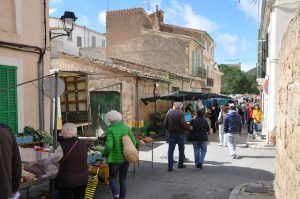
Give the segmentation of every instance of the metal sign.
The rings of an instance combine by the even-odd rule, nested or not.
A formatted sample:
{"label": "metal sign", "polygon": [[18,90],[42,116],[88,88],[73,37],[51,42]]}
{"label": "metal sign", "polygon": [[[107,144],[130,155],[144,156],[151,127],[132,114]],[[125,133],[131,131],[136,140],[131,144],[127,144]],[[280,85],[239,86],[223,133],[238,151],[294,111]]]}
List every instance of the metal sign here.
{"label": "metal sign", "polygon": [[[43,86],[43,90],[46,95],[51,98],[55,98],[55,79],[56,77],[54,76],[50,76],[52,77],[47,78],[44,83]],[[57,81],[57,95],[58,97],[62,95],[64,93],[65,89],[65,85],[64,81],[60,78],[58,78]]]}

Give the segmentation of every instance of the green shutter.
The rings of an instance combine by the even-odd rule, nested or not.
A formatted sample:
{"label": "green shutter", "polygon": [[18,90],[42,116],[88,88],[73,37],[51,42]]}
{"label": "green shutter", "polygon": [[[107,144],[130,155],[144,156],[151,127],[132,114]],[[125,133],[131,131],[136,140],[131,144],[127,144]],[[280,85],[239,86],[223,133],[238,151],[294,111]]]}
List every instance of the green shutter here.
{"label": "green shutter", "polygon": [[[90,93],[91,111],[93,128],[96,129],[100,123],[101,128],[106,131],[107,127],[104,121],[105,121],[106,113],[112,110],[115,110],[120,111],[121,107],[121,97],[119,92],[115,91],[94,91]],[[98,124],[96,123],[99,122]]]}
{"label": "green shutter", "polygon": [[195,71],[196,76],[198,73],[198,55],[197,57],[198,53],[196,50],[196,55],[195,53],[196,58]]}
{"label": "green shutter", "polygon": [[17,109],[18,105],[17,100],[17,87],[15,86],[17,83],[17,68],[12,66],[1,66],[0,64],[0,123],[3,123],[8,125],[16,134],[18,131],[18,113]]}
{"label": "green shutter", "polygon": [[[199,72],[200,66],[200,54],[198,52],[198,66],[197,67]],[[198,76],[200,74],[198,71]]]}
{"label": "green shutter", "polygon": [[192,50],[192,75],[194,75],[194,66],[195,68],[194,63],[194,50]]}

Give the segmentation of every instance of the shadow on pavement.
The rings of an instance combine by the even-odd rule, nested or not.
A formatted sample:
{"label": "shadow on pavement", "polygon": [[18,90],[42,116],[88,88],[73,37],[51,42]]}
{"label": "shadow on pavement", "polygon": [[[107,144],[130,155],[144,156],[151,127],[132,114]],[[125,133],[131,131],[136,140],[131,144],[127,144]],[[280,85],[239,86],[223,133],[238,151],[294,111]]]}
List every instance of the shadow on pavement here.
{"label": "shadow on pavement", "polygon": [[[243,183],[255,181],[269,180],[273,180],[275,176],[271,173],[263,170],[233,166],[223,166],[224,162],[207,161],[204,165],[202,170],[198,169],[193,165],[187,165],[187,168],[183,169],[177,169],[177,165],[174,165],[174,169],[171,173],[167,171],[167,164],[161,163],[155,163],[153,168],[151,168],[151,164],[144,162],[140,164],[140,167],[136,168],[135,178],[132,173],[128,174],[128,190],[126,198],[133,199],[192,199],[196,198],[205,199],[224,199],[228,198],[232,189],[236,186]],[[96,195],[94,198],[108,199],[112,198],[108,185],[104,186],[103,185],[98,187]]]}

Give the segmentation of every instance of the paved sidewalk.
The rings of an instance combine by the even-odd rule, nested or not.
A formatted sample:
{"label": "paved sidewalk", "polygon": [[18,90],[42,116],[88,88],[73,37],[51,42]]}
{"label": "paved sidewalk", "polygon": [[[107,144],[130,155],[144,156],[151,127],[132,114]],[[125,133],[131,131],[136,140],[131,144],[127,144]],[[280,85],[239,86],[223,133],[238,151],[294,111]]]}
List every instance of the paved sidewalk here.
{"label": "paved sidewalk", "polygon": [[256,182],[246,183],[236,186],[231,193],[229,197],[229,199],[275,199],[273,184],[274,184],[274,181],[258,181]]}
{"label": "paved sidewalk", "polygon": [[275,150],[276,150],[276,146],[272,144],[267,144],[266,139],[261,139],[260,137],[256,137],[255,139],[251,137],[250,138],[248,134],[246,142],[246,147],[251,148],[258,149]]}

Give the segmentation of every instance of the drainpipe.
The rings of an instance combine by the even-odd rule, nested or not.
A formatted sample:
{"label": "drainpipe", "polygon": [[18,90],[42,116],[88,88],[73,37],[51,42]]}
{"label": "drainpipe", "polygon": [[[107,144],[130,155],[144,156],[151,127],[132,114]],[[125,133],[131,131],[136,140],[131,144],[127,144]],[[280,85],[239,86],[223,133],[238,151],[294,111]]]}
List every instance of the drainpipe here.
{"label": "drainpipe", "polygon": [[270,60],[269,85],[269,96],[270,96],[269,100],[268,117],[269,117],[267,121],[268,123],[268,128],[266,133],[267,141],[268,142],[269,133],[274,130],[276,126],[278,109],[277,105],[278,99],[277,100],[278,84],[277,85],[278,77],[278,65],[279,57],[278,59],[279,44],[282,43],[277,40],[279,40],[278,25],[277,27],[278,21],[278,10],[275,6],[274,8],[273,6],[271,14],[271,18],[270,25],[271,23],[270,36]]}
{"label": "drainpipe", "polygon": [[39,128],[43,131],[45,130],[45,126],[44,121],[45,121],[44,116],[44,98],[43,89],[44,79],[41,77],[44,77],[44,60],[43,56],[41,56],[38,63],[38,90],[39,108]]}
{"label": "drainpipe", "polygon": [[139,134],[140,130],[139,129],[139,80],[137,76],[136,81],[136,116],[135,121],[136,119],[136,124],[135,133],[138,134]]}

